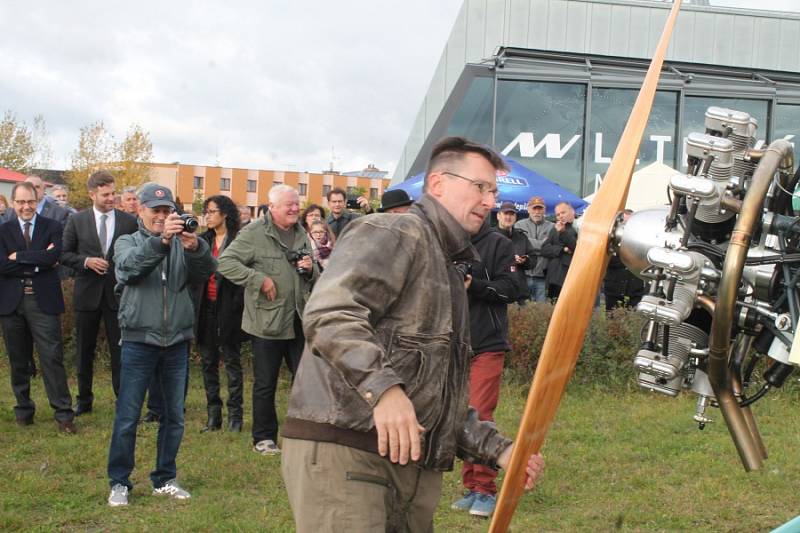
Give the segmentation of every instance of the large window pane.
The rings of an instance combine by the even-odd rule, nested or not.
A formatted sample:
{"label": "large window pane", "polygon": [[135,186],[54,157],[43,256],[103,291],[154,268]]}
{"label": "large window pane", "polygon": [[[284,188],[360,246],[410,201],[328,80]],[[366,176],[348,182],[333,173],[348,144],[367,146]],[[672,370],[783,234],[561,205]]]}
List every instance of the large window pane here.
{"label": "large window pane", "polygon": [[447,136],[462,136],[474,141],[486,144],[491,144],[493,85],[493,79],[478,77],[473,80],[464,98],[453,116],[447,130]]}
{"label": "large window pane", "polygon": [[576,84],[506,80],[499,80],[497,90],[495,146],[505,154],[568,190],[580,195],[581,183],[581,166],[583,147],[583,133],[585,113],[586,85]]}
{"label": "large window pane", "polygon": [[[607,170],[620,139],[639,91],[630,89],[592,88],[589,147],[584,194],[592,194]],[[657,161],[675,167],[678,102],[678,92],[657,91],[651,112],[640,147],[638,169]]]}
{"label": "large window pane", "polygon": [[696,132],[705,133],[705,113],[708,107],[713,106],[721,107],[748,113],[759,122],[756,139],[768,141],[768,102],[763,100],[736,98],[699,97],[688,96],[684,100],[684,107],[681,146],[681,167],[684,171],[686,167],[684,148],[684,142],[689,133]]}
{"label": "large window pane", "polygon": [[800,137],[800,105],[794,105],[778,104],[774,114],[774,131],[775,139],[786,139],[797,147],[798,143],[798,137]]}

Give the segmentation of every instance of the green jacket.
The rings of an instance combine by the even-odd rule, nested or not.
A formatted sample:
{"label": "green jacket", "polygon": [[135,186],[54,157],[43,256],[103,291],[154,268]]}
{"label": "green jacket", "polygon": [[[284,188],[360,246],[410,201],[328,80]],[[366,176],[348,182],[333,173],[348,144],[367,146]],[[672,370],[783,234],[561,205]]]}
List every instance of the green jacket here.
{"label": "green jacket", "polygon": [[205,282],[215,270],[216,263],[206,242],[199,238],[196,251],[185,250],[177,238],[173,239],[170,247],[163,245],[160,237],[147,231],[140,223],[138,232],[118,237],[114,247],[115,271],[117,282],[116,292],[121,294],[118,316],[122,340],[166,347],[192,339],[195,313],[188,285]]}
{"label": "green jacket", "polygon": [[[253,221],[239,232],[236,239],[227,247],[219,258],[219,273],[233,283],[246,287],[242,328],[245,332],[261,338],[277,340],[293,339],[295,335],[293,328],[295,312],[301,317],[314,280],[319,276],[318,264],[314,263],[312,277],[300,276],[287,258],[288,248],[282,243],[268,211],[265,220]],[[298,222],[295,226],[296,232],[295,250],[312,250],[308,236]],[[271,302],[259,291],[266,276],[273,280],[276,288],[276,298]]]}

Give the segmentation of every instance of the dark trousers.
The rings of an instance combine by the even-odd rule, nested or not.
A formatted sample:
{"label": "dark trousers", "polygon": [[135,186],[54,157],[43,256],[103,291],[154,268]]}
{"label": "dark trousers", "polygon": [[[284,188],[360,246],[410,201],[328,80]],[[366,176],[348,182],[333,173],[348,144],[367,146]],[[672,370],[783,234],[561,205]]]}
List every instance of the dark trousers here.
{"label": "dark trousers", "polygon": [[120,354],[120,334],[116,310],[112,309],[102,301],[98,309],[91,311],[75,311],[76,333],[76,359],[78,390],[77,402],[79,406],[91,408],[94,399],[92,390],[94,361],[97,343],[97,337],[101,322],[104,324],[111,362],[112,380],[112,385],[115,396],[119,394]]}
{"label": "dark trousers", "polygon": [[295,338],[290,340],[276,340],[253,337],[252,344],[254,380],[253,393],[253,422],[252,435],[254,444],[267,439],[277,442],[278,430],[278,422],[275,404],[275,398],[281,362],[285,360],[287,366],[291,372],[293,378],[299,363],[304,345],[304,337],[299,317],[295,316],[294,327]]}
{"label": "dark trousers", "polygon": [[34,344],[39,354],[39,360],[46,392],[49,402],[55,413],[55,419],[59,422],[72,421],[74,417],[65,369],[63,363],[63,351],[61,331],[60,315],[45,314],[41,311],[34,295],[25,295],[14,313],[0,317],[6,349],[10,364],[12,388],[17,404],[14,408],[16,418],[20,420],[32,420],[35,412],[35,404],[30,395],[31,364]]}
{"label": "dark trousers", "polygon": [[552,284],[548,284],[548,296],[554,303],[560,295],[562,287],[561,285]]}
{"label": "dark trousers", "polygon": [[203,333],[202,342],[198,344],[198,349],[201,353],[204,384],[209,412],[213,410],[221,411],[222,401],[220,394],[220,382],[219,371],[220,359],[224,360],[225,368],[227,376],[228,394],[227,406],[229,419],[241,421],[243,416],[243,378],[240,347],[239,343],[220,343],[217,334],[218,330],[217,326],[218,322],[216,304],[206,300],[203,304],[199,326]]}

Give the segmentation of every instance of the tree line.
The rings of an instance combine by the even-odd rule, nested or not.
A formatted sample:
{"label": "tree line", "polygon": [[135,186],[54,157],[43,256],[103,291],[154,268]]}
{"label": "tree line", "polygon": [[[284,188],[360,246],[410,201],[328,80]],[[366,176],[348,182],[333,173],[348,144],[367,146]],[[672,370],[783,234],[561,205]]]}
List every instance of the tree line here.
{"label": "tree line", "polygon": [[[129,186],[138,186],[150,180],[149,169],[153,149],[149,133],[137,124],[131,124],[123,138],[117,141],[112,132],[107,129],[101,119],[80,129],[77,147],[70,154],[70,167],[64,175],[70,190],[70,204],[77,208],[90,206],[86,182],[90,174],[100,168],[108,169],[115,177],[117,189]],[[34,169],[48,169],[54,161],[45,119],[42,115],[36,115],[30,126],[12,111],[7,109],[0,120],[0,167],[28,174]]]}

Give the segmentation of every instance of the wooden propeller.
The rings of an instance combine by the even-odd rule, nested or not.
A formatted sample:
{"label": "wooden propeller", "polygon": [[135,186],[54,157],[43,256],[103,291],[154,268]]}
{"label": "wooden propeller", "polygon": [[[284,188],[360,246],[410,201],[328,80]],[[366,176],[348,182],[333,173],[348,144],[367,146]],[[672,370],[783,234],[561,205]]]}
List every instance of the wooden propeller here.
{"label": "wooden propeller", "polygon": [[523,490],[528,457],[540,450],[568,382],[573,372],[591,315],[595,300],[608,263],[608,247],[609,235],[616,216],[625,204],[631,177],[655,94],[664,59],[682,0],[675,0],[640,91],[604,180],[584,218],[573,259],[550,323],[520,424],[510,462],[489,530],[492,533],[506,532]]}

